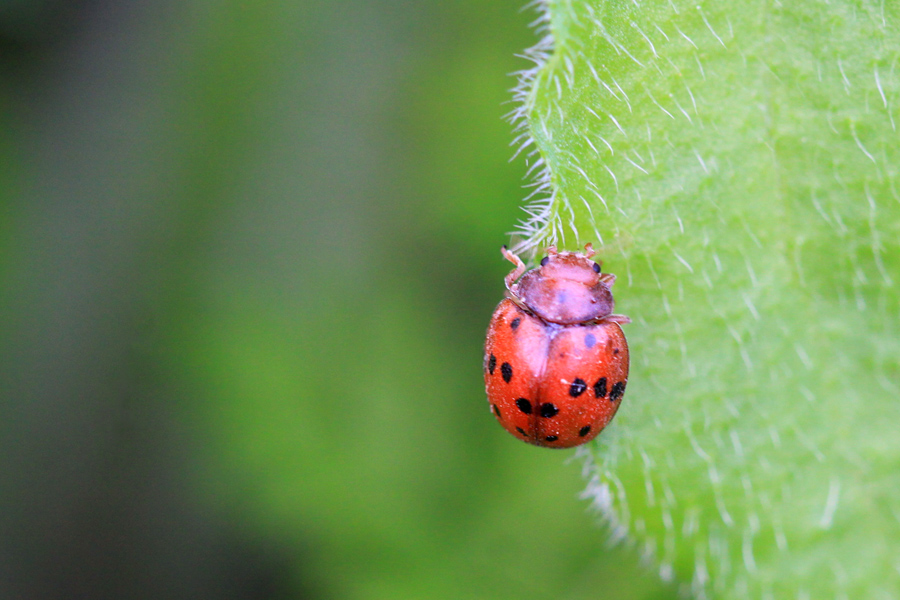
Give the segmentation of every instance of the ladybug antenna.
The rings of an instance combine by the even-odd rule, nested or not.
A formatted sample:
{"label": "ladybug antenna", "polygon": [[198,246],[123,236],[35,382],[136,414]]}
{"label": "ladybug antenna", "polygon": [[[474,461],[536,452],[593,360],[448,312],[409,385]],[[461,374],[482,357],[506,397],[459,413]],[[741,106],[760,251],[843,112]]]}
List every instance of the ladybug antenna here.
{"label": "ladybug antenna", "polygon": [[524,274],[526,268],[522,260],[515,254],[509,251],[506,245],[502,245],[501,252],[504,258],[516,265],[516,268],[505,277],[505,284],[507,289],[510,289],[515,281]]}
{"label": "ladybug antenna", "polygon": [[553,245],[549,245],[545,250],[546,254],[551,257],[552,257],[558,254],[557,246]]}
{"label": "ladybug antenna", "polygon": [[590,258],[596,254],[596,252],[593,248],[592,243],[587,243],[585,246],[585,256],[586,258]]}

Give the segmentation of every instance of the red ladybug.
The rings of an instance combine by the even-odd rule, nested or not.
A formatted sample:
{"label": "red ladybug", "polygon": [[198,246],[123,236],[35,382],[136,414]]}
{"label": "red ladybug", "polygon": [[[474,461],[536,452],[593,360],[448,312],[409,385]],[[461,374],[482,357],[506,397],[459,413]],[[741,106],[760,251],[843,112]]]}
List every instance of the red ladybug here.
{"label": "red ladybug", "polygon": [[539,267],[528,271],[520,258],[503,247],[502,254],[517,267],[505,277],[506,297],[494,311],[487,333],[484,358],[485,385],[492,412],[503,427],[517,438],[535,445],[554,448],[573,447],[590,441],[611,421],[621,402],[626,387],[629,367],[629,349],[619,323],[630,323],[628,316],[612,314],[614,303],[611,291],[616,276],[601,272],[600,264],[590,259],[596,253],[588,243],[584,253],[558,251],[551,245]]}

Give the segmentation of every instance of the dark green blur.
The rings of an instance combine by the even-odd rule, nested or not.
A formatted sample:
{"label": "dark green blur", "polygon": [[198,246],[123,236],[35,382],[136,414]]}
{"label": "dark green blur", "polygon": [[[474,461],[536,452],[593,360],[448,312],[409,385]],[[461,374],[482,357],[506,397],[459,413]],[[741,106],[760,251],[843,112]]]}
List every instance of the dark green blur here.
{"label": "dark green blur", "polygon": [[509,161],[511,72],[530,66],[513,55],[536,41],[521,0],[429,2],[357,0],[280,3],[53,1],[0,3],[0,334],[0,598],[492,599],[673,598],[652,573],[638,567],[637,550],[609,549],[608,532],[578,496],[584,485],[574,452],[537,449],[516,441],[492,421],[484,396],[481,369],[483,334],[508,270],[498,251],[519,217],[525,161]]}

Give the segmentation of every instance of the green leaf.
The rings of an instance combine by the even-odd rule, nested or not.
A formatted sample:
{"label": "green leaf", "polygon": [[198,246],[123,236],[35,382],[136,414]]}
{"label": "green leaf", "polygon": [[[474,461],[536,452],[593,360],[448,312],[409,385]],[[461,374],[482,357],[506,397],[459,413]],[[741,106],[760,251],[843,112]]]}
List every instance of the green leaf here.
{"label": "green leaf", "polygon": [[900,267],[900,152],[897,129],[900,100],[900,4],[862,1],[713,3],[678,0],[557,0],[547,7],[554,46],[537,70],[523,77],[522,111],[543,163],[538,179],[549,195],[531,205],[534,217],[523,225],[520,249],[536,249],[552,241],[573,250],[590,240],[600,246],[606,270],[618,274],[617,310],[635,319],[626,329],[632,348],[632,374],[620,416],[588,451],[592,479],[587,493],[610,520],[614,533],[635,543],[665,578],[673,578],[696,598],[895,598],[900,596]]}

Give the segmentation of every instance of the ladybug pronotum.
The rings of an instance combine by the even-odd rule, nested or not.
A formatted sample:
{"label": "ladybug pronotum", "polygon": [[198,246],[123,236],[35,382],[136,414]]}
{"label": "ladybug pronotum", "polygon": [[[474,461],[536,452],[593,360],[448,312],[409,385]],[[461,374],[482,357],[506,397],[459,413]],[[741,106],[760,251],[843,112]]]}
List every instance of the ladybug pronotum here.
{"label": "ladybug pronotum", "polygon": [[484,357],[484,377],[490,409],[502,426],[515,437],[535,445],[553,448],[568,448],[589,442],[611,421],[621,403],[627,382],[629,366],[629,350],[620,324],[631,322],[627,316],[612,314],[614,303],[611,291],[616,276],[601,272],[600,264],[590,259],[595,253],[590,243],[583,252],[558,252],[555,246],[548,247],[539,267],[527,271],[520,258],[503,247],[502,255],[516,266],[505,278],[506,296],[494,312],[487,333]]}

